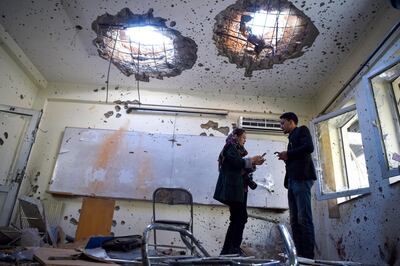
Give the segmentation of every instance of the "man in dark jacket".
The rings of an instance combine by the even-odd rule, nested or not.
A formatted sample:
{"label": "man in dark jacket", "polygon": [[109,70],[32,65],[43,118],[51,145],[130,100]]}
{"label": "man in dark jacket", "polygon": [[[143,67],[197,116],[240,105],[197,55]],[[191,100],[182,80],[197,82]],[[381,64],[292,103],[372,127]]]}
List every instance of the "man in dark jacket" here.
{"label": "man in dark jacket", "polygon": [[281,127],[285,134],[289,134],[289,141],[287,151],[277,152],[278,160],[284,160],[286,165],[286,173],[284,182],[284,186],[288,189],[288,199],[290,215],[290,220],[294,242],[299,256],[314,259],[314,248],[315,244],[314,227],[312,219],[311,200],[311,187],[316,179],[316,175],[314,165],[312,161],[311,154],[314,148],[310,132],[306,126],[297,127],[298,117],[293,112],[288,112],[281,115]]}

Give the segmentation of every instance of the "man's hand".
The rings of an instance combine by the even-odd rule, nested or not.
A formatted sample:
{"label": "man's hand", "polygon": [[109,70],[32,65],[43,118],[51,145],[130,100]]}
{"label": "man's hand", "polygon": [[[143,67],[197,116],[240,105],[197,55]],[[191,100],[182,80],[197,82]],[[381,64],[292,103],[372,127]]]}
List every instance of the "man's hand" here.
{"label": "man's hand", "polygon": [[281,152],[275,152],[276,155],[279,160],[283,160],[284,161],[288,160],[288,158],[287,151],[283,151]]}

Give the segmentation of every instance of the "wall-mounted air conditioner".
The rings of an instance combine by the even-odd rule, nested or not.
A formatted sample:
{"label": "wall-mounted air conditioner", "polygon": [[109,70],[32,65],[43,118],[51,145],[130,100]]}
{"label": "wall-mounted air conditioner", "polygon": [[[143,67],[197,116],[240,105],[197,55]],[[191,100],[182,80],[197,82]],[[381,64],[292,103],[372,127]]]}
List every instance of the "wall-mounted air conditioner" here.
{"label": "wall-mounted air conditioner", "polygon": [[246,131],[259,132],[266,132],[270,133],[283,134],[283,132],[280,126],[280,120],[267,119],[259,118],[255,118],[243,117],[241,116],[238,123],[240,128],[242,128],[246,130]]}

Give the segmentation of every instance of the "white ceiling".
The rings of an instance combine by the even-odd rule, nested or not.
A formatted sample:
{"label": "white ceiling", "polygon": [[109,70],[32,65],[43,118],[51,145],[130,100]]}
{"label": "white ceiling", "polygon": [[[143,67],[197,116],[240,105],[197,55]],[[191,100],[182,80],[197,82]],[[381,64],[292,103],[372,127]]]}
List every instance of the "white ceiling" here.
{"label": "white ceiling", "polygon": [[[0,23],[15,40],[28,57],[49,82],[58,82],[92,84],[104,87],[107,76],[108,62],[98,56],[92,41],[96,36],[90,25],[98,16],[107,12],[113,15],[125,7],[129,7],[134,14],[143,14],[153,7],[155,17],[168,18],[167,27],[172,20],[176,22],[175,29],[181,32],[183,36],[192,38],[198,45],[198,58],[193,68],[185,71],[179,76],[162,80],[150,79],[149,83],[140,82],[140,88],[191,93],[214,92],[220,94],[239,94],[278,97],[293,97],[308,98],[318,94],[318,88],[323,87],[323,82],[351,52],[368,30],[368,24],[372,22],[381,8],[387,8],[390,4],[388,0],[297,0],[292,3],[312,19],[320,33],[313,46],[301,57],[289,60],[268,70],[254,71],[251,78],[244,77],[244,69],[239,69],[233,64],[228,63],[227,58],[217,55],[217,50],[212,40],[214,17],[229,5],[234,4],[236,0],[109,0],[67,0],[63,1],[51,0],[0,0]],[[116,67],[112,65],[109,86],[137,86],[133,76],[125,77]],[[75,29],[78,24],[83,30]]]}

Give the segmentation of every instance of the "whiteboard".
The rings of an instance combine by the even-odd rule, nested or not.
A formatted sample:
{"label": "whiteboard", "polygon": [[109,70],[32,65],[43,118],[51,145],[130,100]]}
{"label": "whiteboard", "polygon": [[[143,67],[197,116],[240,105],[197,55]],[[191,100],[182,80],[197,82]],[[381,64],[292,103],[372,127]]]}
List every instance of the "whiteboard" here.
{"label": "whiteboard", "polygon": [[[159,187],[181,187],[191,191],[195,203],[202,204],[220,204],[212,198],[218,176],[218,156],[225,143],[225,137],[198,136],[188,135],[157,134],[119,130],[113,130],[78,128],[70,128],[66,127],[48,192],[75,195],[105,197],[120,199],[128,199],[151,200],[153,191]],[[276,159],[272,152],[286,150],[286,143],[278,141],[247,139],[246,148],[251,155],[266,153],[267,163],[259,167],[254,174],[254,179],[259,185],[257,189],[249,191],[248,206],[254,207],[288,209],[286,191],[283,187],[283,180],[285,171],[283,162]]]}

